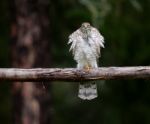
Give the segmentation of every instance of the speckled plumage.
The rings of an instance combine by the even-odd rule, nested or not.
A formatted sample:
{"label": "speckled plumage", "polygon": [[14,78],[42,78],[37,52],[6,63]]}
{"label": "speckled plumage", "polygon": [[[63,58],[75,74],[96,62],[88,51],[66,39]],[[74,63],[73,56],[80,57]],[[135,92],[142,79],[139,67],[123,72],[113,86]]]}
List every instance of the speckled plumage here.
{"label": "speckled plumage", "polygon": [[[100,48],[103,47],[104,49],[104,39],[103,37],[97,29],[93,27],[88,23],[83,23],[79,29],[74,32],[69,36],[69,40],[68,44],[72,43],[71,44],[70,51],[72,51],[74,56],[74,59],[77,63],[77,68],[80,69],[87,69],[96,68],[98,67],[97,62],[97,61],[100,56]],[[87,99],[89,100],[94,98],[97,97],[97,88],[95,83],[91,82],[86,82],[88,83],[80,83],[79,88],[79,92],[78,96],[82,99]]]}

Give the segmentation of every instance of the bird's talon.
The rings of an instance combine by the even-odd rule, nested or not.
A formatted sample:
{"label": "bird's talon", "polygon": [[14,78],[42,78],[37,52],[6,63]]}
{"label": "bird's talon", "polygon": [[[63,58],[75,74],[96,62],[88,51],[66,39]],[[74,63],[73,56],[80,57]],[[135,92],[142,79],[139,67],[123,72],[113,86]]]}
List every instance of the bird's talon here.
{"label": "bird's talon", "polygon": [[89,72],[91,68],[90,66],[85,66],[84,70],[86,71],[84,72]]}

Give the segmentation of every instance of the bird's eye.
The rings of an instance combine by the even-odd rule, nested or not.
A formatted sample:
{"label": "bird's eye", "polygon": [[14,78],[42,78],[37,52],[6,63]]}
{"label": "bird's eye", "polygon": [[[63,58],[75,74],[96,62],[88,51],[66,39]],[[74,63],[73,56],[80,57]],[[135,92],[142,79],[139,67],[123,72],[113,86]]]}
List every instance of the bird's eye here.
{"label": "bird's eye", "polygon": [[90,25],[87,25],[88,28],[90,28]]}
{"label": "bird's eye", "polygon": [[86,26],[83,24],[80,26],[83,28]]}

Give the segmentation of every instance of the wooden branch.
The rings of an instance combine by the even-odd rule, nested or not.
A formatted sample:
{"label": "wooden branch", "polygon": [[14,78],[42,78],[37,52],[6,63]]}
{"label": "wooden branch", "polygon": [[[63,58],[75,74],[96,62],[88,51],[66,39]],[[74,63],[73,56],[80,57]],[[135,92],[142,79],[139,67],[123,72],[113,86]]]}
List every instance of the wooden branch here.
{"label": "wooden branch", "polygon": [[74,69],[76,68],[67,68],[63,69],[59,68],[40,68],[30,69],[26,69],[10,68],[12,69],[6,68],[0,69],[0,80],[20,81],[80,81],[99,80],[120,79],[150,79],[150,66],[138,66],[136,67],[104,67],[96,69],[93,69],[88,72],[89,71]]}

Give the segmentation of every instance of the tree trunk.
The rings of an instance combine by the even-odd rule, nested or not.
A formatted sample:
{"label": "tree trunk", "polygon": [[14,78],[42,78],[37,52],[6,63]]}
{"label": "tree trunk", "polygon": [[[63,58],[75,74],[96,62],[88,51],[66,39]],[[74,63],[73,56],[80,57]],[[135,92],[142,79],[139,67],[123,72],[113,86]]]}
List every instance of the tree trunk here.
{"label": "tree trunk", "polygon": [[[50,33],[49,29],[50,23],[49,17],[48,11],[49,13],[49,0],[12,0],[11,3],[11,14],[12,18],[11,25],[11,47],[12,67],[22,68],[43,67],[49,67],[50,63],[49,46],[50,37],[49,39]],[[14,82],[12,87],[13,91],[13,113],[13,123],[18,124],[50,124],[51,122],[51,100],[50,93],[46,92],[43,86],[42,82],[36,83],[38,84],[34,84],[31,82],[26,82],[22,83],[18,82]]]}

